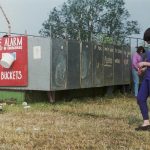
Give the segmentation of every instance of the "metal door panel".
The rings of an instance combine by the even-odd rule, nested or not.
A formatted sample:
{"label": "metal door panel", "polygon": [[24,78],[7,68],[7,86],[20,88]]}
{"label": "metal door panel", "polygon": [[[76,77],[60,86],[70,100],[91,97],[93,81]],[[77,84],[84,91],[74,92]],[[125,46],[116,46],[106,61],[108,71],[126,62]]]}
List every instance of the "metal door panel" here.
{"label": "metal door panel", "polygon": [[130,71],[131,65],[130,67],[131,61],[131,56],[130,47],[128,46],[123,46],[123,83],[125,84],[129,84],[130,82]]}
{"label": "metal door panel", "polygon": [[116,44],[114,51],[114,85],[121,85],[123,82],[123,55],[122,52],[123,54],[122,46],[117,46]]}
{"label": "metal door panel", "polygon": [[51,73],[52,78],[51,83],[52,81],[52,90],[61,90],[66,89],[67,79],[67,42],[65,40],[61,39],[52,39],[52,62],[51,60],[52,66],[52,75]]}
{"label": "metal door panel", "polygon": [[80,88],[80,43],[77,41],[68,41],[68,62],[67,81],[68,81],[67,85],[67,89],[75,89]]}
{"label": "metal door panel", "polygon": [[104,82],[104,77],[103,70],[104,72],[103,67],[103,47],[102,45],[98,45],[94,44],[93,49],[93,86],[95,87],[99,87],[103,86]]}
{"label": "metal door panel", "polygon": [[84,88],[92,87],[92,45],[91,43],[83,42],[82,44],[81,59],[81,76],[80,74],[81,78],[81,87]]}
{"label": "metal door panel", "polygon": [[112,85],[113,85],[114,81],[113,83],[113,78],[114,74],[113,69],[114,65],[113,67],[114,55],[114,47],[111,45],[107,45],[109,44],[105,45],[104,46],[104,63],[103,61],[104,65],[104,84],[105,86]]}

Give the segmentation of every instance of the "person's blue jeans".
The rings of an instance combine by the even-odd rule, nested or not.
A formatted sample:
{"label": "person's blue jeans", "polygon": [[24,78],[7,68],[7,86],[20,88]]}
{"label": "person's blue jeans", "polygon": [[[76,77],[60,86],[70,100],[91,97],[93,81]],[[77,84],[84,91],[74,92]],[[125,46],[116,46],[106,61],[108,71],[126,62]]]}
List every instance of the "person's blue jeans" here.
{"label": "person's blue jeans", "polygon": [[139,92],[137,97],[137,101],[139,105],[142,115],[144,120],[148,120],[149,119],[148,110],[147,99],[150,94],[150,80],[146,79],[145,78],[142,82]]}
{"label": "person's blue jeans", "polygon": [[132,68],[132,74],[134,86],[134,93],[135,97],[137,97],[139,88],[139,76],[137,71],[135,70],[137,69]]}

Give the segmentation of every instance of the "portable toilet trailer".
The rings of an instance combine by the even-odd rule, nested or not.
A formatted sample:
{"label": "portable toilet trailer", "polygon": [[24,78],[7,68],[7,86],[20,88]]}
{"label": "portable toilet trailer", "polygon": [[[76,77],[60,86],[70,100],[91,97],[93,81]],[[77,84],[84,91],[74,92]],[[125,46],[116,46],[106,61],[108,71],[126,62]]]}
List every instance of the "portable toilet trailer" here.
{"label": "portable toilet trailer", "polygon": [[11,36],[0,38],[0,89],[25,90],[29,90],[46,91],[49,93],[49,97],[50,101],[55,101],[55,91],[75,89],[87,88],[109,86],[113,85],[117,85],[130,84],[130,49],[129,45],[119,46],[100,44],[89,42],[82,42],[74,40],[56,39],[40,37],[30,36]]}

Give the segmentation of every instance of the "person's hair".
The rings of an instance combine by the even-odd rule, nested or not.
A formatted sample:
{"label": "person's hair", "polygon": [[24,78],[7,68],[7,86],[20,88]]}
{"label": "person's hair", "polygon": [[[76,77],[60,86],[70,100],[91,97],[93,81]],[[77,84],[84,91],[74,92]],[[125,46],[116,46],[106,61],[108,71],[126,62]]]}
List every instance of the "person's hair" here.
{"label": "person's hair", "polygon": [[137,51],[135,52],[140,53],[142,49],[143,53],[145,53],[145,50],[143,46],[139,46],[138,48],[137,46]]}
{"label": "person's hair", "polygon": [[147,42],[148,41],[150,41],[150,28],[148,28],[144,33],[143,40]]}

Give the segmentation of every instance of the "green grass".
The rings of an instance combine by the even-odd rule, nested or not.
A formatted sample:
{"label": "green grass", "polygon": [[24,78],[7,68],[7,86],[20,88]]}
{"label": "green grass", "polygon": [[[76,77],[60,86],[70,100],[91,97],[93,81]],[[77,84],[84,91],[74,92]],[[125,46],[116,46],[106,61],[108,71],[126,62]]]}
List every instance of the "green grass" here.
{"label": "green grass", "polygon": [[75,99],[69,102],[57,102],[53,104],[45,103],[38,103],[30,104],[31,108],[26,110],[22,105],[6,105],[0,115],[0,132],[1,130],[0,139],[0,149],[5,150],[19,149],[24,150],[34,149],[39,150],[96,150],[150,150],[150,141],[149,143],[150,132],[138,132],[133,129],[143,122],[135,99],[127,97],[119,97],[111,99],[106,98],[82,99]]}

